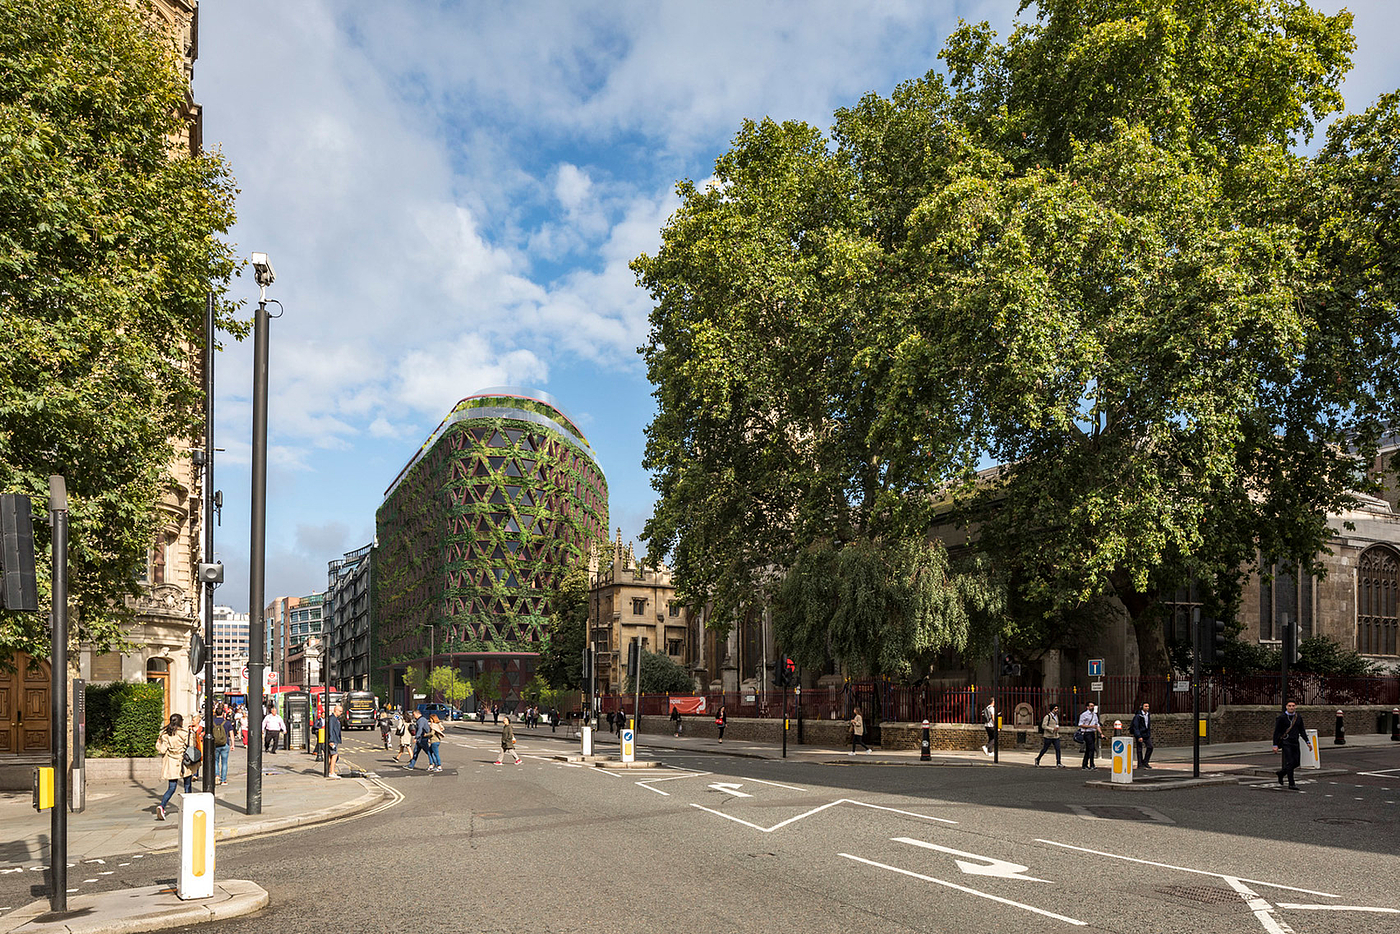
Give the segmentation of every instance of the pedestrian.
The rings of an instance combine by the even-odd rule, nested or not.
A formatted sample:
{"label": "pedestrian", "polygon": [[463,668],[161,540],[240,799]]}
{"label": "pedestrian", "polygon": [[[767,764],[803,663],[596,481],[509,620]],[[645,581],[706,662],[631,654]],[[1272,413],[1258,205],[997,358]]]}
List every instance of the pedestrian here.
{"label": "pedestrian", "polygon": [[312,747],[310,751],[314,756],[316,761],[321,761],[322,745],[321,738],[324,727],[324,722],[319,707],[314,714],[311,726],[312,736]]}
{"label": "pedestrian", "polygon": [[340,777],[337,772],[337,760],[342,738],[341,718],[343,714],[343,707],[338,703],[333,706],[331,715],[326,718],[326,726],[325,753],[328,758],[328,769],[327,776],[331,779],[339,779]]}
{"label": "pedestrian", "polygon": [[516,765],[522,764],[522,760],[515,748],[516,743],[508,713],[504,719],[501,736],[501,752],[494,764],[503,764],[504,755],[508,750],[514,757],[514,761]]}
{"label": "pedestrian", "polygon": [[1058,704],[1052,704],[1040,723],[1040,732],[1042,736],[1042,746],[1034,761],[1034,765],[1038,766],[1041,759],[1049,749],[1053,746],[1055,753],[1057,768],[1065,768],[1062,762],[1062,753],[1059,735]]}
{"label": "pedestrian", "polygon": [[994,698],[989,698],[988,704],[982,711],[983,724],[987,735],[987,743],[981,747],[982,751],[989,756],[995,755],[989,748],[995,746],[997,742],[997,717]]}
{"label": "pedestrian", "polygon": [[1095,703],[1088,703],[1084,712],[1079,717],[1076,739],[1084,743],[1084,752],[1081,769],[1096,769],[1095,761],[1098,741],[1103,735]]}
{"label": "pedestrian", "polygon": [[226,706],[221,706],[215,717],[211,732],[214,744],[214,764],[216,785],[226,784],[230,751],[237,728],[236,722],[233,718],[230,708]]}
{"label": "pedestrian", "polygon": [[1139,765],[1145,769],[1151,769],[1150,761],[1154,748],[1152,737],[1150,717],[1150,704],[1145,702],[1141,704],[1139,712],[1135,714],[1130,726],[1130,733],[1134,737],[1137,748],[1138,760]]}
{"label": "pedestrian", "polygon": [[388,751],[389,745],[389,738],[391,726],[391,716],[389,710],[381,709],[377,717],[384,750]]}
{"label": "pedestrian", "polygon": [[427,753],[431,764],[431,756],[429,749],[431,730],[431,726],[426,714],[420,708],[418,718],[413,727],[414,745],[413,754],[407,767],[413,770],[416,766],[416,762],[420,753]]}
{"label": "pedestrian", "polygon": [[429,771],[442,771],[442,766],[439,751],[441,741],[445,734],[445,726],[437,714],[432,714],[429,719],[428,755],[429,759]]}
{"label": "pedestrian", "polygon": [[682,731],[682,722],[680,713],[677,706],[673,705],[670,715],[674,730],[674,736],[679,737]]}
{"label": "pedestrian", "polygon": [[1302,716],[1297,711],[1296,702],[1288,701],[1284,712],[1280,714],[1276,720],[1273,733],[1273,752],[1282,752],[1282,768],[1276,772],[1278,784],[1283,785],[1285,776],[1288,782],[1287,787],[1294,790],[1298,788],[1294,779],[1294,771],[1301,763],[1300,741],[1313,748],[1307,736]]}
{"label": "pedestrian", "polygon": [[610,710],[607,714],[608,731],[610,734],[614,732],[615,726],[615,712]]}
{"label": "pedestrian", "polygon": [[721,744],[723,741],[725,728],[727,725],[727,708],[722,704],[716,716],[715,723],[718,730],[718,740]]}
{"label": "pedestrian", "polygon": [[557,705],[551,707],[550,713],[551,733],[557,732],[560,716]]}
{"label": "pedestrian", "polygon": [[850,721],[850,726],[852,738],[852,746],[851,755],[855,754],[857,744],[864,748],[867,754],[873,752],[865,742],[864,738],[865,728],[861,710],[858,706],[854,711],[853,715]]}
{"label": "pedestrian", "polygon": [[174,712],[157,737],[156,748],[161,758],[161,778],[168,781],[168,785],[157,807],[156,821],[166,820],[166,809],[177,787],[177,782],[183,781],[184,794],[192,793],[192,780],[198,769],[199,757],[193,762],[188,761],[186,753],[192,747],[198,751],[198,737],[193,727],[185,730],[182,715]]}
{"label": "pedestrian", "polygon": [[500,708],[498,703],[493,703],[492,708],[493,724],[499,724],[500,720]]}
{"label": "pedestrian", "polygon": [[414,736],[412,726],[404,715],[402,711],[396,711],[393,731],[397,741],[397,751],[393,761],[398,762],[403,755],[408,754],[414,742]]}
{"label": "pedestrian", "polygon": [[269,705],[267,712],[263,719],[262,727],[264,738],[264,750],[275,755],[280,744],[282,734],[285,730],[285,723],[273,706]]}
{"label": "pedestrian", "polygon": [[248,722],[249,718],[248,711],[245,705],[239,705],[237,713],[237,727],[241,740],[242,747],[246,750],[248,746]]}

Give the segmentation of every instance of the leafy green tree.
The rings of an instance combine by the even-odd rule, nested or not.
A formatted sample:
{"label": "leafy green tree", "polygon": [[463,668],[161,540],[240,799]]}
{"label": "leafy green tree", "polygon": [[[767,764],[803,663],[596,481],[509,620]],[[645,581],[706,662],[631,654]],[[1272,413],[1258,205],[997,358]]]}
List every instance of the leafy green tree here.
{"label": "leafy green tree", "polygon": [[497,678],[486,676],[482,676],[473,681],[472,685],[479,704],[488,706],[491,702],[500,700],[503,696]]}
{"label": "leafy green tree", "polygon": [[[660,406],[648,433],[647,461],[661,497],[645,535],[654,554],[674,553],[678,587],[688,601],[725,608],[765,599],[783,579],[777,626],[805,647],[893,672],[924,647],[960,645],[977,618],[1040,647],[1067,631],[1065,616],[1111,604],[1134,625],[1145,675],[1170,672],[1156,600],[1194,578],[1208,585],[1211,612],[1232,613],[1246,573],[1261,558],[1316,566],[1330,515],[1348,504],[1385,421],[1400,409],[1396,287],[1397,97],[1335,124],[1316,158],[1292,148],[1342,104],[1338,88],[1349,66],[1351,14],[1322,15],[1300,0],[1095,0],[1043,0],[1003,44],[986,26],[962,26],[944,46],[948,78],[932,73],[838,112],[830,141],[805,124],[745,123],[704,189],[685,181],[659,251],[632,266],[657,302],[645,355]],[[931,577],[938,615],[910,613],[912,567],[897,558],[932,533],[981,560]],[[994,580],[1010,589],[1004,603],[990,595]],[[806,570],[825,566],[839,574],[826,581]],[[912,639],[911,618],[934,627]]]}
{"label": "leafy green tree", "polygon": [[1313,636],[1299,643],[1299,659],[1295,666],[1295,670],[1322,675],[1349,677],[1362,677],[1375,674],[1375,664],[1355,651],[1326,636]]}
{"label": "leafy green tree", "polygon": [[471,694],[471,684],[462,678],[458,670],[450,666],[437,666],[429,672],[424,683],[431,699],[435,700],[440,697],[448,703],[455,705]]}
{"label": "leafy green tree", "polygon": [[549,598],[550,609],[549,642],[542,651],[537,669],[538,675],[547,683],[569,689],[582,689],[582,653],[586,644],[588,620],[588,582],[587,569],[573,568],[566,572]]}
{"label": "leafy green tree", "polygon": [[[643,651],[641,659],[641,688],[643,694],[677,693],[692,693],[695,689],[694,679],[683,668],[666,654]],[[634,672],[628,679],[629,691],[636,691],[636,676]]]}
{"label": "leafy green tree", "polygon": [[[120,643],[125,597],[136,591],[133,569],[143,568],[157,530],[156,506],[171,462],[197,434],[202,392],[188,353],[202,347],[206,293],[222,296],[235,265],[232,248],[218,237],[233,224],[234,185],[220,154],[191,154],[174,143],[186,129],[181,115],[188,91],[172,41],[132,5],[91,0],[0,0],[0,244],[0,313],[5,333],[0,345],[0,491],[28,493],[42,514],[49,474],[64,474],[70,496],[71,550],[70,584],[78,636],[101,649]],[[0,614],[0,657],[14,650],[47,653],[47,624],[42,614]],[[218,325],[237,335],[245,329],[221,303]],[[39,553],[48,547],[48,524],[34,523]]]}

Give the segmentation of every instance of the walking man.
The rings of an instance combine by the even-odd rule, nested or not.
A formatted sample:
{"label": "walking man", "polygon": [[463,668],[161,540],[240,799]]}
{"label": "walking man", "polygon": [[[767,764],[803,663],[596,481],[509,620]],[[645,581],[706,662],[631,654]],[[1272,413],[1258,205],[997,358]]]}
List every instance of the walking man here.
{"label": "walking man", "polygon": [[1297,713],[1297,704],[1290,700],[1286,705],[1285,710],[1276,720],[1273,735],[1273,752],[1282,752],[1282,768],[1276,773],[1278,782],[1282,786],[1285,776],[1288,782],[1287,787],[1297,791],[1297,786],[1294,779],[1294,770],[1301,764],[1300,740],[1312,748],[1306,733],[1302,716]]}
{"label": "walking man", "polygon": [[1055,752],[1057,768],[1065,768],[1062,762],[1061,753],[1061,744],[1059,736],[1058,704],[1052,704],[1040,723],[1040,731],[1042,735],[1042,746],[1039,753],[1034,760],[1034,765],[1038,766],[1041,759],[1049,749],[1053,746]]}
{"label": "walking man", "polygon": [[415,741],[413,754],[407,768],[412,769],[416,767],[416,762],[420,753],[428,754],[431,740],[431,724],[427,717],[426,713],[420,710],[418,718],[411,730]]}
{"label": "walking man", "polygon": [[1096,769],[1095,761],[1098,741],[1103,735],[1099,718],[1096,711],[1096,705],[1091,702],[1080,716],[1078,722],[1078,732],[1083,736],[1084,754],[1081,769]]}
{"label": "walking man", "polygon": [[328,767],[329,765],[328,778],[333,779],[341,778],[336,772],[339,747],[341,743],[341,718],[343,714],[343,708],[339,703],[333,706],[332,714],[326,719],[326,753],[329,758]]}
{"label": "walking man", "polygon": [[280,744],[281,736],[285,729],[285,722],[277,713],[275,707],[269,706],[263,720],[262,728],[265,739],[265,751],[275,755]]}
{"label": "walking man", "polygon": [[1151,770],[1150,760],[1154,747],[1152,739],[1150,716],[1150,707],[1149,703],[1142,703],[1139,712],[1135,714],[1130,727],[1130,731],[1137,745],[1138,761],[1142,768]]}
{"label": "walking man", "polygon": [[509,713],[504,718],[501,737],[501,752],[494,764],[501,765],[505,754],[508,750],[513,756],[516,765],[522,764],[522,760],[515,748],[516,742],[511,725]]}
{"label": "walking man", "polygon": [[987,706],[983,709],[982,714],[985,730],[987,734],[987,743],[981,747],[983,752],[989,756],[994,755],[989,747],[994,746],[997,740],[997,731],[995,699],[991,697]]}

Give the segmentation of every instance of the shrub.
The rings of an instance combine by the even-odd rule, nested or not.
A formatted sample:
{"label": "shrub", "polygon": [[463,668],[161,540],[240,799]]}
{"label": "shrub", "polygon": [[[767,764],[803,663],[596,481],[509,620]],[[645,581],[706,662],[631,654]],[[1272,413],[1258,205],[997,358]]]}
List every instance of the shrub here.
{"label": "shrub", "polygon": [[150,757],[156,755],[155,743],[157,735],[164,724],[164,690],[160,684],[114,682],[109,684],[89,685],[86,690],[87,731],[86,740],[86,755],[90,757]]}

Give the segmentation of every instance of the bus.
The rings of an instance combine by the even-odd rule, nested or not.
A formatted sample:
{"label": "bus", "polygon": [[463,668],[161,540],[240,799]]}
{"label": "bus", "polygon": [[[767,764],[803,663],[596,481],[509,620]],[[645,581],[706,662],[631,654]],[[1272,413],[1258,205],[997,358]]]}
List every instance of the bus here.
{"label": "bus", "polygon": [[372,729],[376,726],[377,700],[374,694],[368,691],[350,691],[346,695],[344,728],[353,729]]}

